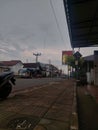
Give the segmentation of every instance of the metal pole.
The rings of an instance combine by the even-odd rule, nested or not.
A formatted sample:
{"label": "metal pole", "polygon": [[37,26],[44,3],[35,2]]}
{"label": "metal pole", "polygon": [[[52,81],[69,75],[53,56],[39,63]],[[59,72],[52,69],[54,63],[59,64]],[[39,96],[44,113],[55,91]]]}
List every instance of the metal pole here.
{"label": "metal pole", "polygon": [[36,56],[36,64],[38,61],[38,56],[41,56],[41,53],[34,53],[32,54]]}

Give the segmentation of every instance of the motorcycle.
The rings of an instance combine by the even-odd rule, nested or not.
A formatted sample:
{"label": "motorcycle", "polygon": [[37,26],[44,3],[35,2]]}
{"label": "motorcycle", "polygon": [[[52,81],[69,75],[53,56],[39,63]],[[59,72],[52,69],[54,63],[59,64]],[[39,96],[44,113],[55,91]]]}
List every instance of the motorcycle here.
{"label": "motorcycle", "polygon": [[15,81],[16,81],[14,77],[14,73],[12,72],[2,72],[4,73],[0,74],[0,99],[4,99],[3,100],[7,98],[11,92],[12,90],[12,85],[15,85]]}

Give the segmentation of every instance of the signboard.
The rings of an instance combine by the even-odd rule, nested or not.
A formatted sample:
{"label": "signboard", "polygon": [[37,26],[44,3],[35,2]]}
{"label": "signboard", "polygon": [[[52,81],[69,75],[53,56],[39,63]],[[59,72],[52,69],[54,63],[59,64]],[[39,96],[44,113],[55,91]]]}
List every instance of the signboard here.
{"label": "signboard", "polygon": [[73,55],[73,51],[62,51],[62,65],[63,65],[67,64],[67,61],[68,57]]}
{"label": "signboard", "polygon": [[78,52],[75,52],[73,56],[75,57],[75,59],[79,60],[81,56],[82,56],[80,52],[76,51]]}

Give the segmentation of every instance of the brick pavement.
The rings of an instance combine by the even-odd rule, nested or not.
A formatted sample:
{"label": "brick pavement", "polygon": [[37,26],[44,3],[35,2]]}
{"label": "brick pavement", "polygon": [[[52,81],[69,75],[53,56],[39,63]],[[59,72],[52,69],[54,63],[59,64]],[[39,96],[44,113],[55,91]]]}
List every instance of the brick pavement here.
{"label": "brick pavement", "polygon": [[64,79],[58,82],[54,82],[53,84],[49,85],[47,85],[36,90],[30,89],[21,92],[11,96],[6,100],[4,101],[0,101],[0,130],[67,130],[71,129],[75,130],[79,129],[77,127],[71,126],[71,124],[78,124],[76,122],[74,123],[74,120],[73,115],[77,115],[76,114],[74,111],[76,108],[76,101],[74,97],[76,96],[75,92],[75,88],[74,81],[72,80]]}

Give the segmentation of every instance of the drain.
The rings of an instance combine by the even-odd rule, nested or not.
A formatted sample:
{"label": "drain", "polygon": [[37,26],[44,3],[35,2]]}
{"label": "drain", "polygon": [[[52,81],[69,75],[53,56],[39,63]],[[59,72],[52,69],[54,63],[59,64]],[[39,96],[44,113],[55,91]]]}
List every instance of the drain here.
{"label": "drain", "polygon": [[38,123],[40,119],[35,117],[18,117],[20,118],[15,118],[13,119],[8,123],[7,128],[11,128],[15,130],[30,130],[34,128]]}

